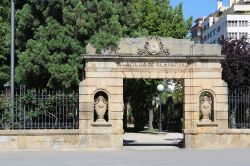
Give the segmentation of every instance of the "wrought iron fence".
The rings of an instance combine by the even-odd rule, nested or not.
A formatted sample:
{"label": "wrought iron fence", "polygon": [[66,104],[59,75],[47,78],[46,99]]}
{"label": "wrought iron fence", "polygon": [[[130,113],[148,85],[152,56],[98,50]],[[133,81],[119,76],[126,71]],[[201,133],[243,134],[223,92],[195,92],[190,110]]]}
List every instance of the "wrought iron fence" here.
{"label": "wrought iron fence", "polygon": [[0,129],[74,129],[78,128],[78,94],[74,92],[70,93],[66,93],[63,91],[39,90],[28,90],[23,87],[15,92],[14,99],[14,104],[12,105],[9,104],[9,95],[8,91],[0,92]]}
{"label": "wrought iron fence", "polygon": [[242,87],[244,88],[233,89],[229,89],[229,97],[228,95],[229,107],[229,127],[232,128],[250,128],[250,87]]}

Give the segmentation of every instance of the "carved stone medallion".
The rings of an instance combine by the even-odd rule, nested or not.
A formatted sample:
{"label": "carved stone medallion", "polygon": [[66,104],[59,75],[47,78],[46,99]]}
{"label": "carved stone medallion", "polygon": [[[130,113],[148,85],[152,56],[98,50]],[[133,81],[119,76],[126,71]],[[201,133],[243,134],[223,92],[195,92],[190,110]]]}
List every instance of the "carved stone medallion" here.
{"label": "carved stone medallion", "polygon": [[141,55],[169,55],[170,53],[168,49],[164,48],[163,44],[159,38],[155,37],[150,37],[150,39],[149,37],[145,43],[144,48],[145,49],[138,49],[138,54]]}

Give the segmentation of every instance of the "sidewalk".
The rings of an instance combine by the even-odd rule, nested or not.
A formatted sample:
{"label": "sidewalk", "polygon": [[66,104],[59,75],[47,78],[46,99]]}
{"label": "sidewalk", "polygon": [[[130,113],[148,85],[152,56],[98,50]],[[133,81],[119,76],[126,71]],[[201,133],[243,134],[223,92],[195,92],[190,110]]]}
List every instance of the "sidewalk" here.
{"label": "sidewalk", "polygon": [[25,152],[0,152],[0,156],[1,166],[141,166],[139,165],[148,166],[215,166],[249,166],[250,164],[249,155],[250,157],[250,149],[172,149],[170,150],[129,150],[107,151],[47,151]]}
{"label": "sidewalk", "polygon": [[183,141],[183,134],[181,133],[164,133],[158,134],[154,133],[125,133],[124,136],[124,149],[144,150],[147,149],[177,149],[182,147]]}

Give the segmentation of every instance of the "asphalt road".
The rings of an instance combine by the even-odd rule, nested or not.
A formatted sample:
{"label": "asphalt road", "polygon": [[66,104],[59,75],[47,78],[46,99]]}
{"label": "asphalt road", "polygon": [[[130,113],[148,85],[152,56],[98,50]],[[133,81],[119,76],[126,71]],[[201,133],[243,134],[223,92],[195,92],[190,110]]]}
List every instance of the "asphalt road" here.
{"label": "asphalt road", "polygon": [[237,166],[250,166],[250,149],[175,149],[153,150],[145,150],[123,149],[125,150],[113,151],[50,151],[28,152],[0,152],[0,166],[79,166],[145,166]]}

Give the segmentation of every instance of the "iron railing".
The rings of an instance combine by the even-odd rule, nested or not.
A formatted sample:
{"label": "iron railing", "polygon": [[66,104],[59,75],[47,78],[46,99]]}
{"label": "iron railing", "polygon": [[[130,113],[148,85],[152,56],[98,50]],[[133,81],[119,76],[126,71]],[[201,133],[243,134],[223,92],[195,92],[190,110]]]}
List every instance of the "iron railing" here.
{"label": "iron railing", "polygon": [[250,128],[250,87],[242,87],[244,88],[233,89],[229,89],[228,102],[229,102],[228,109],[229,109],[228,113],[229,117],[228,116],[229,122],[229,127],[232,128]]}
{"label": "iron railing", "polygon": [[[0,92],[0,129],[77,129],[79,120],[78,115],[78,94],[74,92],[66,93],[63,91],[39,90],[28,90],[24,88],[21,88],[17,91],[15,91],[14,100],[14,104],[12,105],[9,104],[9,95],[8,91]],[[13,109],[12,113],[10,108],[14,108]]]}

